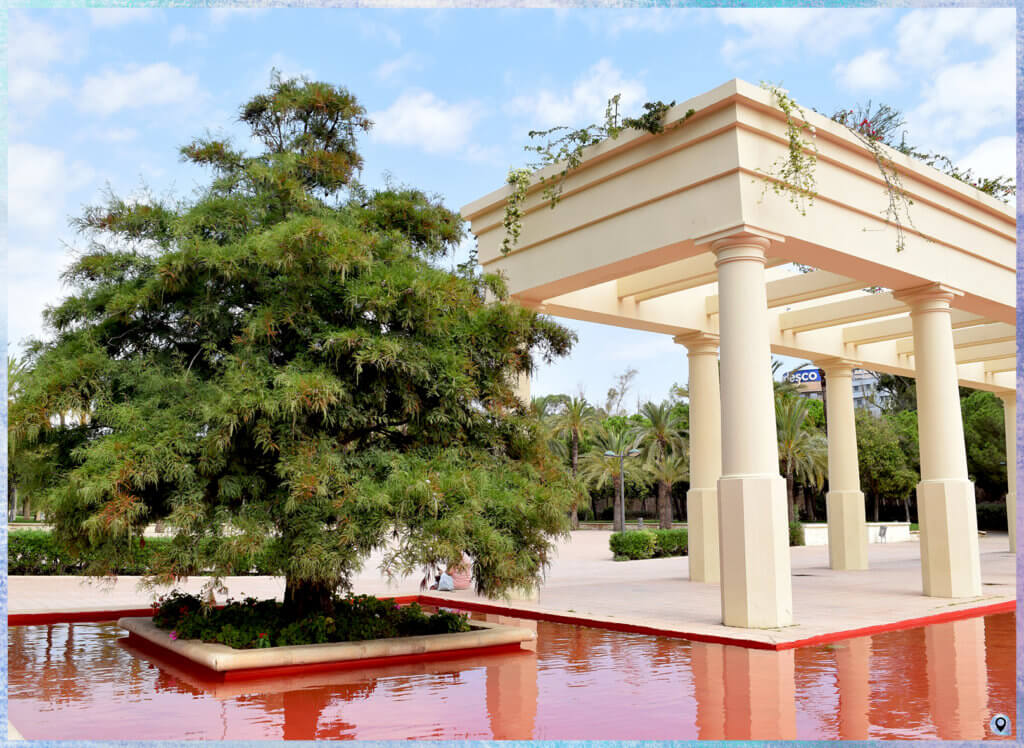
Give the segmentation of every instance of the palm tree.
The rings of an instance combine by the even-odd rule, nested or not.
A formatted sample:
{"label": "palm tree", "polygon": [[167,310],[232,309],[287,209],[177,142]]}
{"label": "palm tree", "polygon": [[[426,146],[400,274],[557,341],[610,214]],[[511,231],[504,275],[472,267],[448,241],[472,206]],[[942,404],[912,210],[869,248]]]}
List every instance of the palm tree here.
{"label": "palm tree", "polygon": [[[25,360],[20,360],[16,357],[8,355],[7,360],[7,370],[8,398],[7,411],[9,415],[22,385],[22,379],[27,369],[27,364]],[[15,476],[10,473],[10,459],[15,457],[15,451],[17,447],[17,440],[9,440],[8,444],[9,456],[9,472],[7,484],[8,518],[10,522],[16,515],[16,501]]]}
{"label": "palm tree", "polygon": [[[646,462],[658,468],[667,458],[670,452],[684,453],[685,447],[685,440],[678,416],[674,411],[671,403],[665,402],[658,404],[647,402],[640,408],[640,414],[646,419],[647,423],[634,429],[634,433],[641,444]],[[666,485],[663,481],[659,481],[658,492],[658,506],[659,524],[662,529],[669,529],[671,525],[671,511],[670,494],[671,484]]]}
{"label": "palm tree", "polygon": [[659,526],[663,529],[670,529],[672,520],[671,503],[671,485],[689,479],[688,461],[684,451],[681,452],[670,452],[663,456],[660,461],[648,463],[647,467],[651,476],[658,483],[658,496]]}
{"label": "palm tree", "polygon": [[613,520],[615,527],[621,527],[624,519],[623,481],[620,481],[620,464],[622,468],[623,478],[641,480],[647,476],[647,472],[642,464],[628,459],[623,461],[616,457],[605,456],[605,452],[611,452],[616,455],[625,455],[637,447],[637,439],[630,429],[611,430],[602,428],[593,433],[593,447],[583,457],[580,462],[580,474],[586,484],[599,489],[610,483],[616,486],[617,494]]}
{"label": "palm tree", "polygon": [[796,479],[820,489],[823,485],[827,469],[827,442],[824,435],[810,422],[807,399],[784,393],[776,393],[775,404],[780,469],[786,478],[789,521],[796,522],[794,487]]}
{"label": "palm tree", "polygon": [[[577,479],[579,461],[579,449],[581,441],[588,434],[598,425],[596,410],[583,397],[573,397],[562,401],[562,409],[552,416],[551,424],[555,433],[568,440],[572,478]],[[579,528],[578,511],[578,504],[574,503],[571,510],[571,527],[575,530]]]}

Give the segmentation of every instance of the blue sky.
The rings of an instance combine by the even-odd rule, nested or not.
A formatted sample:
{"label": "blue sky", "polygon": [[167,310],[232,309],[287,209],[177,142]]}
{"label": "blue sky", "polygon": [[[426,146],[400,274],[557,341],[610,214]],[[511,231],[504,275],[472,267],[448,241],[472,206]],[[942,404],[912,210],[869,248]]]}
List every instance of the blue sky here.
{"label": "blue sky", "polygon": [[[239,104],[266,85],[271,67],[343,85],[357,95],[377,125],[363,141],[364,182],[380,186],[386,177],[440,194],[454,210],[501,185],[509,165],[522,165],[528,129],[598,121],[610,94],[621,92],[624,112],[635,112],[645,100],[684,100],[733,78],[780,83],[804,106],[828,113],[872,98],[905,111],[910,142],[941,151],[985,176],[1015,173],[1014,9],[765,9],[379,10],[333,9],[248,10],[222,9],[14,10],[9,18],[9,157],[8,316],[10,348],[16,353],[23,338],[41,335],[41,309],[62,297],[58,276],[79,240],[68,228],[66,218],[97,199],[107,184],[119,195],[138,195],[143,184],[153,193],[188,197],[207,175],[178,161],[177,147],[208,130],[247,138],[234,122]],[[533,384],[533,394],[583,391],[599,403],[616,375],[631,366],[639,371],[628,403],[665,397],[672,383],[687,381],[685,351],[665,336],[566,321],[580,336],[572,356],[540,371]]]}

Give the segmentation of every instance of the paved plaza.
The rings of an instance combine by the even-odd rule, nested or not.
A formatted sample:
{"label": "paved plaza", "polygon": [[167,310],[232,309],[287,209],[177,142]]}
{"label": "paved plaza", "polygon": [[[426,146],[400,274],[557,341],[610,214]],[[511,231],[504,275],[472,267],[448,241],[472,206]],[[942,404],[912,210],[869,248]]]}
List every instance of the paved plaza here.
{"label": "paved plaza", "polygon": [[[966,608],[986,606],[1015,599],[1015,556],[1009,552],[1006,533],[990,533],[979,538],[983,595],[959,600],[921,595],[920,547],[917,541],[868,545],[869,567],[868,571],[834,571],[828,568],[828,547],[791,547],[794,625],[778,629],[746,629],[722,626],[719,585],[689,582],[687,557],[615,562],[610,556],[607,531],[579,531],[558,545],[557,555],[537,601],[489,601],[510,607],[701,635],[779,643],[927,617]],[[8,613],[131,609],[147,607],[157,593],[140,588],[138,577],[120,577],[114,582],[91,583],[79,577],[10,577]],[[354,582],[356,593],[400,595],[419,594],[420,575],[388,581],[377,572],[380,554],[373,557]],[[225,580],[231,597],[282,597],[285,586],[282,577],[233,577]],[[467,590],[454,593],[430,593],[456,601],[483,600]],[[180,587],[197,593],[206,580],[194,577]]]}

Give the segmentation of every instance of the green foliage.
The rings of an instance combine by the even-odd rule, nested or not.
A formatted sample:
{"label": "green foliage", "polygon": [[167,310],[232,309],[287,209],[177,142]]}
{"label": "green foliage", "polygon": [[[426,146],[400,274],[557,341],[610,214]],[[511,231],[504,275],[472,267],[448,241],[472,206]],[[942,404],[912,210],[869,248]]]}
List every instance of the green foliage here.
{"label": "green foliage", "polygon": [[[665,115],[676,103],[648,102],[643,105],[644,113],[637,117],[625,117],[620,122],[618,110],[621,94],[616,94],[607,101],[604,123],[575,128],[559,126],[544,130],[532,130],[527,134],[531,138],[546,138],[542,144],[524,146],[525,151],[536,154],[536,160],[528,164],[527,168],[511,168],[506,178],[511,190],[506,202],[503,224],[506,232],[501,247],[502,254],[510,252],[517,243],[521,232],[522,204],[526,197],[533,174],[549,166],[561,164],[562,168],[553,175],[540,175],[538,180],[543,189],[543,197],[553,209],[560,200],[565,180],[569,173],[581,165],[585,148],[607,139],[616,140],[624,129],[634,129],[653,134],[661,134],[667,129],[664,122]],[[692,108],[671,124],[671,128],[681,126],[696,112]]]}
{"label": "green foliage", "polygon": [[384,571],[400,573],[457,562],[465,550],[473,559],[478,592],[497,595],[538,582],[574,497],[562,464],[542,438],[539,418],[522,407],[512,387],[518,375],[568,352],[575,337],[555,322],[509,302],[503,280],[465,265],[451,273],[438,261],[463,239],[462,220],[437,198],[403,186],[371,191],[351,180],[360,164],[354,137],[371,126],[353,96],[340,86],[274,78],[268,91],[242,106],[241,118],[266,150],[249,157],[222,140],[197,140],[182,149],[183,159],[212,169],[212,180],[189,202],[109,200],[86,210],[76,224],[90,243],[64,274],[72,294],[44,315],[50,337],[29,346],[27,375],[10,415],[10,438],[18,450],[37,450],[46,511],[62,544],[74,553],[96,548],[88,573],[111,574],[128,558],[128,539],[148,523],[163,520],[177,537],[153,556],[153,581],[169,582],[204,570],[217,579],[264,557],[272,573],[286,576],[289,604],[315,606],[336,589],[344,589],[365,558],[391,538]]}
{"label": "green foliage", "polygon": [[1005,500],[995,502],[978,502],[976,506],[978,529],[981,530],[1001,531],[1005,532],[1008,528],[1007,509]]}
{"label": "green foliage", "polygon": [[796,482],[821,490],[827,473],[827,441],[824,435],[813,423],[810,417],[810,400],[791,393],[786,390],[778,390],[775,396],[775,403],[778,449],[781,473],[787,480],[787,498],[790,522],[796,520],[793,489]]}
{"label": "green foliage", "polygon": [[392,601],[364,595],[344,599],[338,598],[331,600],[329,609],[319,614],[295,617],[278,601],[248,598],[241,602],[231,602],[220,608],[207,607],[197,596],[176,592],[158,601],[153,620],[158,627],[173,632],[176,639],[198,639],[205,642],[220,643],[238,649],[354,641],[432,634],[439,634],[469,631],[470,627],[466,615],[443,611],[428,616],[417,603],[401,606]]}
{"label": "green foliage", "polygon": [[[18,530],[8,534],[8,574],[16,575],[86,575],[90,567],[102,561],[98,558],[104,550],[87,546],[72,551],[63,546],[55,534],[47,530]],[[143,544],[138,538],[130,539],[124,553],[111,568],[111,574],[142,576],[153,574],[157,567],[155,560],[159,556],[171,553],[174,545],[174,539],[154,537],[145,539]],[[272,567],[262,555],[257,555],[251,560],[251,564],[240,564],[230,571],[233,576],[270,574]]]}
{"label": "green foliage", "polygon": [[[765,181],[764,190],[771,189],[774,193],[785,195],[791,204],[804,216],[816,197],[815,172],[818,150],[814,140],[815,132],[807,121],[806,113],[784,90],[773,84],[762,82],[761,87],[768,91],[785,116],[788,147],[787,155],[775,161],[766,175],[771,178]],[[805,139],[804,133],[810,133],[812,140]]]}
{"label": "green foliage", "polygon": [[975,485],[983,491],[986,497],[994,500],[1007,492],[1005,428],[1003,405],[994,394],[982,391],[970,391],[969,395],[961,400],[968,472]]}
{"label": "green foliage", "polygon": [[630,530],[614,533],[610,536],[609,543],[615,560],[633,560],[686,555],[688,547],[687,531],[683,529],[659,529],[657,530]]}
{"label": "green foliage", "polygon": [[582,505],[577,508],[579,522],[589,522],[594,521],[594,511],[590,506]]}
{"label": "green foliage", "polygon": [[805,535],[803,525],[799,522],[789,522],[789,546],[805,546]]}
{"label": "green foliage", "polygon": [[644,531],[628,530],[624,532],[615,532],[610,537],[609,544],[615,560],[633,560],[654,558],[657,548],[657,537],[653,531]]}
{"label": "green foliage", "polygon": [[[881,504],[902,502],[906,500],[918,482],[918,474],[910,465],[902,444],[909,438],[909,421],[904,420],[903,438],[897,426],[897,420],[888,414],[876,418],[864,410],[857,410],[856,417],[857,447],[861,487],[867,501],[873,508],[871,519],[878,521],[878,511]],[[916,437],[916,418],[913,431]]]}
{"label": "green foliage", "polygon": [[687,530],[683,529],[660,529],[653,532],[655,533],[657,543],[656,556],[660,557],[677,556],[686,555],[688,548],[688,537]]}

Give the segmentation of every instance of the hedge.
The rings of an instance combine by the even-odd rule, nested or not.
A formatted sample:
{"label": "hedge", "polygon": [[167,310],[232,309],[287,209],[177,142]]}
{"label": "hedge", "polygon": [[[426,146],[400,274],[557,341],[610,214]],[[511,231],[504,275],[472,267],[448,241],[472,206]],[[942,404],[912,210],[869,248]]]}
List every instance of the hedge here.
{"label": "hedge", "polygon": [[631,530],[611,534],[609,544],[615,560],[633,560],[686,555],[687,551],[687,531],[683,529],[671,530]]}
{"label": "hedge", "polygon": [[805,546],[805,537],[803,525],[798,522],[791,522],[789,525],[789,546]]}
{"label": "hedge", "polygon": [[1006,507],[1005,501],[998,502],[980,502],[976,504],[977,514],[977,526],[979,530],[1003,531],[1007,531],[1008,527]]}
{"label": "hedge", "polygon": [[[59,545],[51,532],[44,530],[20,530],[8,533],[8,575],[84,575],[88,565],[95,557],[87,551],[83,554],[71,554]],[[114,570],[115,575],[142,576],[150,573],[153,554],[173,542],[171,538],[145,538],[145,547],[140,547],[136,539],[133,544],[130,561]],[[269,573],[258,558],[252,570],[247,573],[257,575]],[[234,575],[246,575],[246,573],[235,571]]]}

